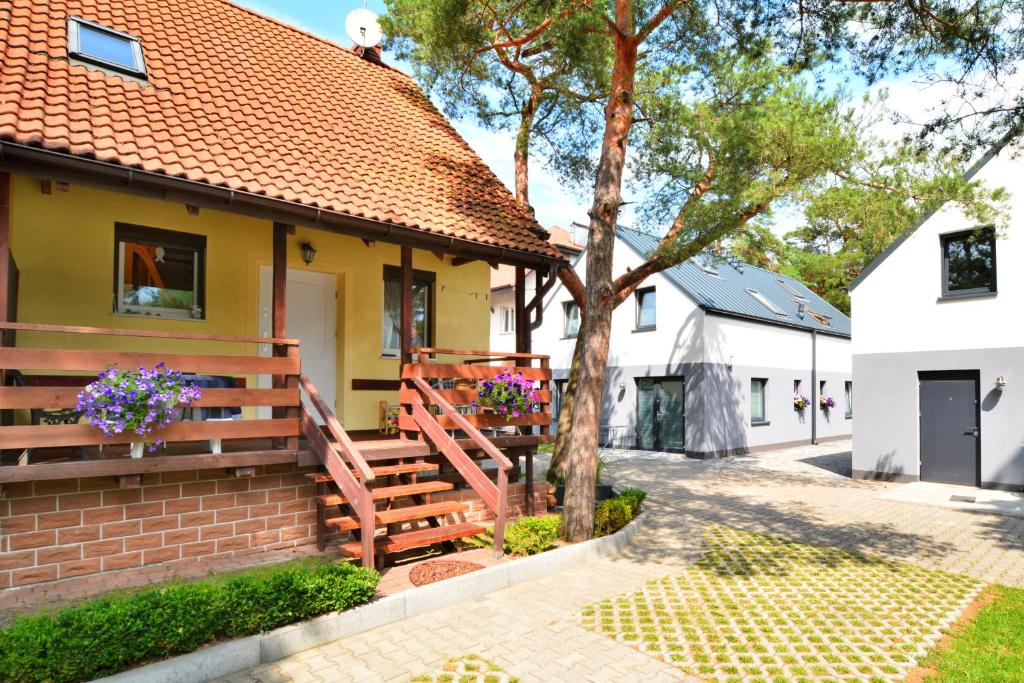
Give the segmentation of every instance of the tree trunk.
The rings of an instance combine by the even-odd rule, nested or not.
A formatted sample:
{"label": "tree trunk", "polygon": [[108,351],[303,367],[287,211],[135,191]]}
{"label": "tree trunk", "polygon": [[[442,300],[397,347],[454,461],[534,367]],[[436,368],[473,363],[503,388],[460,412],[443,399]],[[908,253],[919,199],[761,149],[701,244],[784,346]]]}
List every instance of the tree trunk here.
{"label": "tree trunk", "polygon": [[533,122],[536,114],[541,92],[534,90],[524,104],[520,113],[521,117],[515,143],[514,158],[515,188],[515,198],[517,203],[526,208],[530,209],[529,198],[529,180],[528,171],[530,140]]}
{"label": "tree trunk", "polygon": [[602,412],[610,338],[611,319],[616,299],[612,271],[612,262],[618,213],[622,203],[621,190],[628,138],[633,119],[633,92],[637,58],[637,47],[630,1],[620,0],[616,4],[615,62],[612,74],[610,96],[605,108],[605,127],[595,185],[594,199],[590,212],[590,238],[588,246],[586,273],[586,315],[582,321],[579,340],[580,361],[569,446],[569,477],[567,481],[562,535],[565,540],[575,542],[589,539],[593,533],[596,469],[599,428]]}
{"label": "tree trunk", "polygon": [[572,431],[573,407],[575,399],[578,376],[580,350],[579,337],[575,346],[568,378],[561,400],[558,428],[551,461],[548,469],[547,480],[551,483],[558,481],[565,482],[568,477],[568,455],[569,437]]}

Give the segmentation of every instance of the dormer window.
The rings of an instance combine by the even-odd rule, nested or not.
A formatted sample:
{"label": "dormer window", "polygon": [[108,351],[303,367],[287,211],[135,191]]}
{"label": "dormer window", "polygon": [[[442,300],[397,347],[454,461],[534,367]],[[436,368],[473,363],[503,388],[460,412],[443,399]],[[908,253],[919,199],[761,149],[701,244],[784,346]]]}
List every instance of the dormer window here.
{"label": "dormer window", "polygon": [[69,17],[68,22],[68,47],[69,59],[87,63],[120,73],[140,78],[146,78],[146,72],[140,40],[136,37],[77,17]]}

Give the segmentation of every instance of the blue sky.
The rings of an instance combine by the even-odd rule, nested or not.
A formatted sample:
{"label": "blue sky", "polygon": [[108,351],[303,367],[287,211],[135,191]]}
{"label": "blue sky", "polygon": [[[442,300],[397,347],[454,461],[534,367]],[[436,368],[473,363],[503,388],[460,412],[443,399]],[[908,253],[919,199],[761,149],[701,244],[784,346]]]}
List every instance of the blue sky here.
{"label": "blue sky", "polygon": [[[362,0],[233,0],[237,3],[347,47],[353,44],[344,31],[344,19],[350,11],[363,6]],[[586,222],[587,198],[577,196],[563,189],[552,175],[546,172],[542,159],[535,158],[530,165],[530,197],[541,225],[567,225],[573,220]],[[513,158],[513,137],[511,133],[489,131],[468,120],[452,120],[453,125],[503,182],[510,188],[514,187]],[[385,62],[411,73],[409,65],[399,62],[385,51]],[[382,15],[385,10],[382,0],[370,0],[365,6]],[[627,221],[632,217],[627,214],[623,219]]]}

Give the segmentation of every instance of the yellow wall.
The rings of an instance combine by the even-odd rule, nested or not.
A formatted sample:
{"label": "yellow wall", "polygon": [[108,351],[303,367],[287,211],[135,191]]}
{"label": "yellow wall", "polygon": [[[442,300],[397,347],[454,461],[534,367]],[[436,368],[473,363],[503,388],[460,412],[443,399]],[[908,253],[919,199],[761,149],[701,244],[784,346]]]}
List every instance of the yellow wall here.
{"label": "yellow wall", "polygon": [[[79,186],[43,195],[38,180],[16,175],[12,179],[12,249],[19,271],[18,320],[24,322],[140,329],[203,334],[258,335],[259,266],[272,263],[272,227],[269,221],[204,208],[191,217],[182,204]],[[310,270],[338,275],[338,412],[348,429],[372,429],[377,427],[377,401],[396,399],[393,392],[351,391],[351,379],[392,379],[398,377],[398,360],[381,358],[381,318],[384,264],[399,265],[399,246],[379,242],[370,249],[359,239],[300,226],[288,243],[289,267],[303,269],[299,245],[310,240],[318,251]],[[120,315],[113,314],[114,222],[122,222],[207,235],[206,320],[199,321]],[[413,259],[414,268],[436,272],[435,345],[486,350],[489,339],[489,267],[482,262],[453,267],[449,256],[442,263],[433,253],[416,250]],[[168,342],[155,339],[18,333],[18,346],[193,352],[198,353],[257,353],[255,345],[202,342]]]}

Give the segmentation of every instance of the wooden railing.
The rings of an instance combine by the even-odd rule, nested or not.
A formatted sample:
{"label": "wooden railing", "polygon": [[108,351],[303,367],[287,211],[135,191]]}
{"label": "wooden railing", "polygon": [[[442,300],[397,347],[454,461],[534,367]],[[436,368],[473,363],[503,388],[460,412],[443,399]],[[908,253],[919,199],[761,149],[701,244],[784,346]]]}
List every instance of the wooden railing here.
{"label": "wooden railing", "polygon": [[[502,549],[507,510],[508,472],[513,468],[512,461],[479,429],[510,427],[541,430],[539,436],[547,435],[551,421],[551,375],[548,356],[529,354],[514,354],[429,348],[412,349],[419,361],[403,365],[400,398],[403,409],[398,426],[406,438],[424,438],[432,442],[495,515],[494,548],[499,553]],[[464,413],[457,406],[471,406],[477,398],[476,381],[494,378],[502,369],[498,366],[480,364],[487,362],[514,363],[514,371],[522,374],[524,379],[538,383],[537,394],[540,410],[515,417],[478,412]],[[468,450],[478,450],[497,463],[496,483],[492,481],[449,431],[463,433],[472,446]],[[458,363],[440,363],[430,362],[439,355],[475,355]],[[438,388],[430,384],[439,380],[453,385],[462,384],[460,388]],[[430,406],[437,407],[438,413],[431,412]]]}
{"label": "wooden railing", "polygon": [[[306,375],[300,375],[299,385],[309,398],[312,405],[335,442],[331,444],[304,405],[301,409],[301,425],[309,446],[334,480],[348,501],[351,508],[360,525],[360,540],[363,566],[372,568],[374,563],[375,507],[372,491],[373,472],[317,389]],[[350,467],[359,475],[358,480]]]}
{"label": "wooden railing", "polygon": [[[56,479],[83,476],[140,474],[145,472],[213,467],[241,467],[285,461],[296,453],[298,436],[303,432],[300,417],[298,340],[290,339],[175,333],[152,331],[0,322],[0,329],[44,334],[151,338],[166,342],[168,352],[25,347],[0,347],[0,369],[15,370],[33,377],[35,386],[0,386],[0,410],[17,411],[73,409],[81,388],[100,372],[115,366],[123,368],[152,367],[161,362],[176,371],[224,376],[278,375],[290,379],[285,388],[206,388],[194,407],[274,407],[279,415],[273,418],[214,421],[182,421],[171,423],[154,435],[176,448],[139,459],[126,458],[120,449],[105,449],[101,457],[94,447],[126,444],[139,439],[132,432],[106,438],[98,428],[85,423],[0,426],[0,447],[4,452],[65,447],[87,452],[92,459],[55,462],[0,467],[0,483],[36,479]],[[276,357],[235,354],[190,354],[181,352],[182,346],[194,342],[273,346]],[[204,442],[223,439],[228,446],[222,454],[211,454]],[[285,448],[270,448],[274,440]]]}

